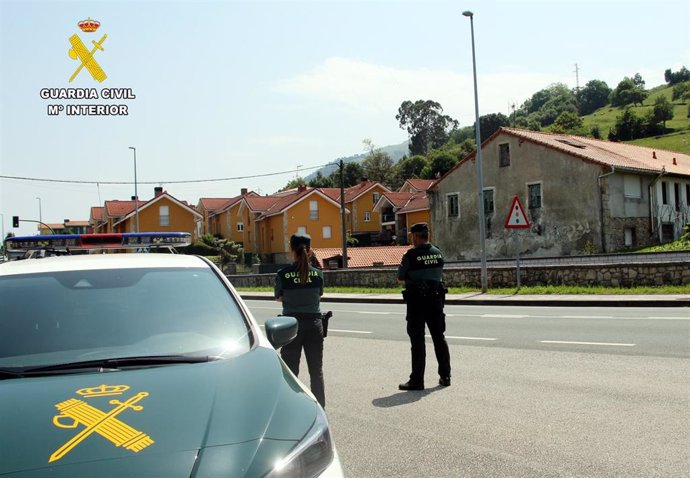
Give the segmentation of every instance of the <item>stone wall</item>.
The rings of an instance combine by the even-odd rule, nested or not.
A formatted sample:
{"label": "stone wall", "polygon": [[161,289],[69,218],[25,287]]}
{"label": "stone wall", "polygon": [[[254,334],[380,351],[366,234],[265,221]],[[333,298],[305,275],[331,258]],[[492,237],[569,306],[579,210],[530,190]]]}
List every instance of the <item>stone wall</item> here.
{"label": "stone wall", "polygon": [[[521,266],[521,284],[525,286],[534,285],[554,285],[619,287],[673,285],[683,285],[690,284],[690,261],[673,262],[578,265]],[[396,287],[396,268],[378,268],[376,269],[359,269],[324,271],[326,286],[377,287]],[[445,268],[444,279],[449,286],[459,286],[480,287],[480,270],[477,266],[464,268]],[[488,269],[489,288],[515,287],[515,267],[493,267]],[[259,274],[257,275],[240,275],[228,276],[235,287],[273,286],[275,274]]]}

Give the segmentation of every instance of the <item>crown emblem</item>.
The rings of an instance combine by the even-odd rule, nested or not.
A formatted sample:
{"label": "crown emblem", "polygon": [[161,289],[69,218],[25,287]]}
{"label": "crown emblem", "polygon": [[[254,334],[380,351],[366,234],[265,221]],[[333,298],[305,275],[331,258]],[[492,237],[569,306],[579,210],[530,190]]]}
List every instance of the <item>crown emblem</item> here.
{"label": "crown emblem", "polygon": [[76,391],[76,393],[83,396],[87,398],[94,397],[98,397],[115,395],[119,395],[128,390],[130,387],[126,385],[116,385],[112,386],[103,384],[96,387],[89,387],[81,389]]}
{"label": "crown emblem", "polygon": [[100,26],[100,22],[96,20],[93,20],[89,17],[88,19],[78,22],[78,26],[82,31],[90,33],[96,31]]}

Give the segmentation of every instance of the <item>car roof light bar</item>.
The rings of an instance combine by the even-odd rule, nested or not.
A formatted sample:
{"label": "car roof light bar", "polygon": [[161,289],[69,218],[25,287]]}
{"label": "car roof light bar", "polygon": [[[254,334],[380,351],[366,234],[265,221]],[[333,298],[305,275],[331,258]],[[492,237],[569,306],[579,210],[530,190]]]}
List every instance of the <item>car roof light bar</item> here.
{"label": "car roof light bar", "polygon": [[184,232],[151,232],[147,233],[120,233],[98,234],[77,234],[32,236],[12,237],[5,240],[5,245],[8,251],[25,251],[50,249],[54,250],[67,249],[75,250],[94,249],[123,249],[184,247],[191,244],[191,234]]}

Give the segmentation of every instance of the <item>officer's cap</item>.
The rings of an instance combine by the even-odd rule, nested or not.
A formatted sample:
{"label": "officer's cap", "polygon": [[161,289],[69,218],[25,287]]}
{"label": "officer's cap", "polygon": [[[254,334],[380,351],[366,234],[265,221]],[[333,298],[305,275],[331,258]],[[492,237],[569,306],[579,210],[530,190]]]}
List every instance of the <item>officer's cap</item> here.
{"label": "officer's cap", "polygon": [[291,236],[290,241],[290,245],[291,249],[296,251],[301,245],[308,247],[310,247],[311,241],[311,236],[305,233],[296,233]]}
{"label": "officer's cap", "polygon": [[413,225],[412,226],[410,230],[411,233],[428,233],[429,231],[427,223],[417,223]]}

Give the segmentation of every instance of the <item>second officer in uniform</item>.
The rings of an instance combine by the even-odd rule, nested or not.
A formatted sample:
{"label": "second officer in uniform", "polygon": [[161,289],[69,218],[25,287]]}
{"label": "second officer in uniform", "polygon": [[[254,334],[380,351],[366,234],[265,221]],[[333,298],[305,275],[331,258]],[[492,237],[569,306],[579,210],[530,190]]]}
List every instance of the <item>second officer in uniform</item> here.
{"label": "second officer in uniform", "polygon": [[398,272],[398,281],[405,284],[403,296],[407,306],[407,330],[411,343],[411,373],[408,382],[399,385],[399,390],[423,390],[426,354],[425,345],[425,327],[428,327],[434,346],[435,353],[438,363],[439,385],[450,386],[451,374],[449,349],[444,335],[446,327],[444,309],[446,289],[442,281],[443,259],[441,251],[429,242],[429,231],[426,223],[413,224],[410,230],[414,247],[407,251],[403,257]]}
{"label": "second officer in uniform", "polygon": [[281,348],[281,358],[295,375],[299,375],[299,367],[302,350],[304,351],[311,381],[311,390],[319,403],[325,407],[325,397],[323,371],[323,358],[324,326],[320,309],[320,298],[323,293],[323,272],[312,264],[310,247],[311,237],[306,234],[293,234],[290,239],[290,246],[294,260],[293,264],[278,271],[275,281],[275,299],[282,302],[282,315],[294,317],[298,320],[298,331],[296,339]]}

